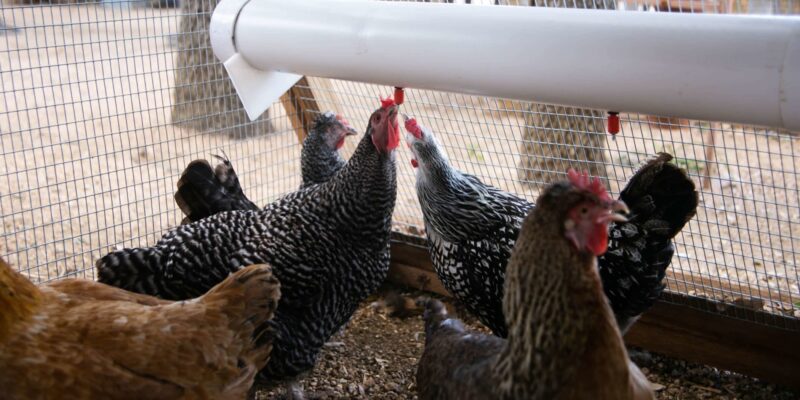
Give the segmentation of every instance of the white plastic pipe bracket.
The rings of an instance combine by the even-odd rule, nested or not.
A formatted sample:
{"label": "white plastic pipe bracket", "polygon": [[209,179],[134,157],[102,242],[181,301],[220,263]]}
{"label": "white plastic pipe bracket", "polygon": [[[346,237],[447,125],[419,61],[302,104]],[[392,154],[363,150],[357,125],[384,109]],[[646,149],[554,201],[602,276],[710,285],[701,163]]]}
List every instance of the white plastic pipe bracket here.
{"label": "white plastic pipe bracket", "polygon": [[261,70],[252,66],[237,50],[236,41],[236,29],[238,18],[250,0],[221,0],[216,7],[211,17],[209,28],[210,40],[215,56],[222,61],[250,120],[254,121],[299,80],[302,75],[265,70]]}
{"label": "white plastic pipe bracket", "polygon": [[243,7],[251,0],[222,0],[218,4],[212,14],[209,27],[210,40],[212,48],[216,57],[224,62],[229,59],[237,53],[235,39],[235,31],[236,23]]}

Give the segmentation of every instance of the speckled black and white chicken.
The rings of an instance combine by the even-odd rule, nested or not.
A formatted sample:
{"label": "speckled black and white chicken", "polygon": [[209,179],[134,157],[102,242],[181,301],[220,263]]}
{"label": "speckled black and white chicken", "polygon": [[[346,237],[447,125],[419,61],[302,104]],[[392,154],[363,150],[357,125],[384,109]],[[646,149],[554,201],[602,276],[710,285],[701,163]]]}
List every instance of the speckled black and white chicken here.
{"label": "speckled black and white chicken", "polygon": [[[417,167],[416,186],[423,213],[433,265],[444,285],[465,307],[498,336],[506,337],[507,330],[502,308],[503,289],[506,266],[524,218],[533,206],[529,201],[481,182],[477,177],[459,171],[451,166],[444,150],[429,129],[419,124],[412,118],[406,118],[407,140],[414,155],[412,164]],[[645,310],[652,306],[664,288],[663,279],[675,249],[671,240],[695,214],[699,196],[693,182],[682,169],[670,163],[672,156],[662,153],[641,168],[629,182],[619,197],[633,209],[629,222],[611,224],[609,251],[598,260],[605,291],[622,331],[626,331]]]}
{"label": "speckled black and white chicken", "polygon": [[171,230],[153,247],[120,250],[110,253],[97,262],[99,281],[122,288],[168,299],[183,299],[197,296],[243,266],[256,263],[270,263],[281,284],[282,296],[273,320],[277,334],[271,358],[261,375],[271,381],[292,379],[313,367],[321,347],[350,317],[361,301],[377,289],[388,273],[391,219],[396,197],[395,149],[399,142],[398,106],[390,99],[382,101],[382,106],[371,115],[366,132],[348,163],[327,182],[309,186],[283,197],[261,210],[223,212]]}
{"label": "speckled black and white chicken", "polygon": [[[194,222],[223,211],[244,210],[259,210],[260,208],[245,195],[231,162],[226,158],[215,156],[221,162],[213,169],[207,160],[193,160],[183,172],[177,184],[177,190],[174,197],[176,202],[185,215],[184,223]],[[309,132],[303,143],[301,154],[301,171],[302,179],[301,188],[314,184],[326,182],[346,164],[339,152],[347,137],[357,133],[343,116],[329,111],[321,114],[315,119]]]}

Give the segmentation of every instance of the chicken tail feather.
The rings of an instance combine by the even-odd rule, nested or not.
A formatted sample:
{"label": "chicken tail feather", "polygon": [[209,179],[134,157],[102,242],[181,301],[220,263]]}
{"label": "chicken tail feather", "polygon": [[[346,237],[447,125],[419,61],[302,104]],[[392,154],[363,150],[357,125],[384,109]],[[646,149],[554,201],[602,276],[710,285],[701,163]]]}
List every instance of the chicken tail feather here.
{"label": "chicken tail feather", "polygon": [[[667,153],[659,153],[655,158],[646,163],[628,183],[619,196],[631,209],[631,215],[638,216],[643,223],[650,221],[649,231],[656,237],[664,239],[671,239],[679,233],[685,225],[696,213],[696,209],[699,202],[699,196],[694,182],[683,169],[671,162],[673,156]],[[654,220],[663,221],[663,225],[651,222]]]}
{"label": "chicken tail feather", "polygon": [[216,156],[221,162],[214,168],[205,160],[196,160],[191,162],[183,172],[177,184],[177,190],[174,196],[175,201],[186,216],[183,223],[194,222],[223,211],[242,210],[259,210],[258,206],[246,197],[239,183],[238,177],[229,160],[224,157]]}
{"label": "chicken tail feather", "polygon": [[683,169],[670,162],[674,158],[668,153],[659,153],[657,157],[649,161],[638,171],[621,192],[620,197],[629,207],[628,222],[615,224],[611,227],[609,249],[599,260],[602,282],[621,329],[624,333],[637,318],[654,304],[665,287],[663,280],[676,249],[672,240],[695,214],[699,199],[695,184]]}

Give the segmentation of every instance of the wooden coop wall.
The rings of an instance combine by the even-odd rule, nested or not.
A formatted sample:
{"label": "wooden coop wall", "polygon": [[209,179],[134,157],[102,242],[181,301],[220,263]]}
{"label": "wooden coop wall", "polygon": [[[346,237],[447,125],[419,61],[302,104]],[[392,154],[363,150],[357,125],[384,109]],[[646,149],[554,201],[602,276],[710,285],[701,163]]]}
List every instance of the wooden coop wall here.
{"label": "wooden coop wall", "polygon": [[[95,278],[94,261],[113,248],[149,245],[183,218],[172,197],[180,173],[191,160],[225,152],[230,157],[250,198],[263,205],[299,186],[299,146],[314,115],[328,109],[342,113],[361,132],[379,97],[392,93],[389,87],[309,77],[302,80],[256,122],[249,122],[220,63],[216,60],[208,42],[208,22],[215,0],[182,0],[177,9],[172,1],[5,1],[0,8],[0,196],[0,255],[37,282],[73,277]],[[602,176],[616,195],[641,162],[658,151],[670,151],[695,180],[702,195],[698,214],[676,239],[678,250],[667,277],[669,295],[633,329],[628,339],[665,352],[737,370],[786,382],[799,382],[800,349],[796,338],[800,328],[800,206],[800,139],[796,133],[766,128],[622,113],[621,132],[613,138],[605,133],[604,111],[408,89],[403,111],[431,127],[441,140],[455,166],[501,188],[534,200],[543,184],[560,177],[569,165]],[[408,152],[402,145],[398,153],[398,199],[394,219],[396,235],[390,279],[444,294],[427,259],[422,221]],[[504,4],[611,9],[623,12],[683,12],[800,14],[798,0],[540,1],[500,1]],[[343,150],[347,158],[355,148],[356,140],[349,140]],[[590,38],[600,46],[609,46],[600,38]]]}

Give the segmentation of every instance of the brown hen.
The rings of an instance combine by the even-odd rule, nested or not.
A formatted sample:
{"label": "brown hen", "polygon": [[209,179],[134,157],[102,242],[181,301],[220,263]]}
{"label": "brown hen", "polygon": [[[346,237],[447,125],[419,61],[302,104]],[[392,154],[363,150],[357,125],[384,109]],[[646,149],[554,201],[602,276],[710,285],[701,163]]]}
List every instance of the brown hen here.
{"label": "brown hen", "polygon": [[611,200],[599,180],[592,181],[571,171],[570,182],[556,183],[547,188],[525,220],[508,265],[504,299],[504,312],[508,320],[508,339],[467,331],[459,321],[449,318],[439,302],[431,299],[426,305],[426,346],[417,371],[417,383],[420,399],[595,399],[599,400],[652,399],[653,395],[648,382],[639,369],[629,361],[614,315],[604,294],[597,266],[597,256],[605,252],[608,245],[608,223],[625,219],[614,211],[627,210],[623,202]]}
{"label": "brown hen", "polygon": [[246,397],[256,374],[267,363],[272,347],[272,329],[270,321],[280,296],[279,284],[268,265],[254,265],[236,272],[199,298],[180,302],[167,301],[128,292],[92,281],[64,280],[37,287],[0,259],[0,384],[2,399],[242,399]]}

